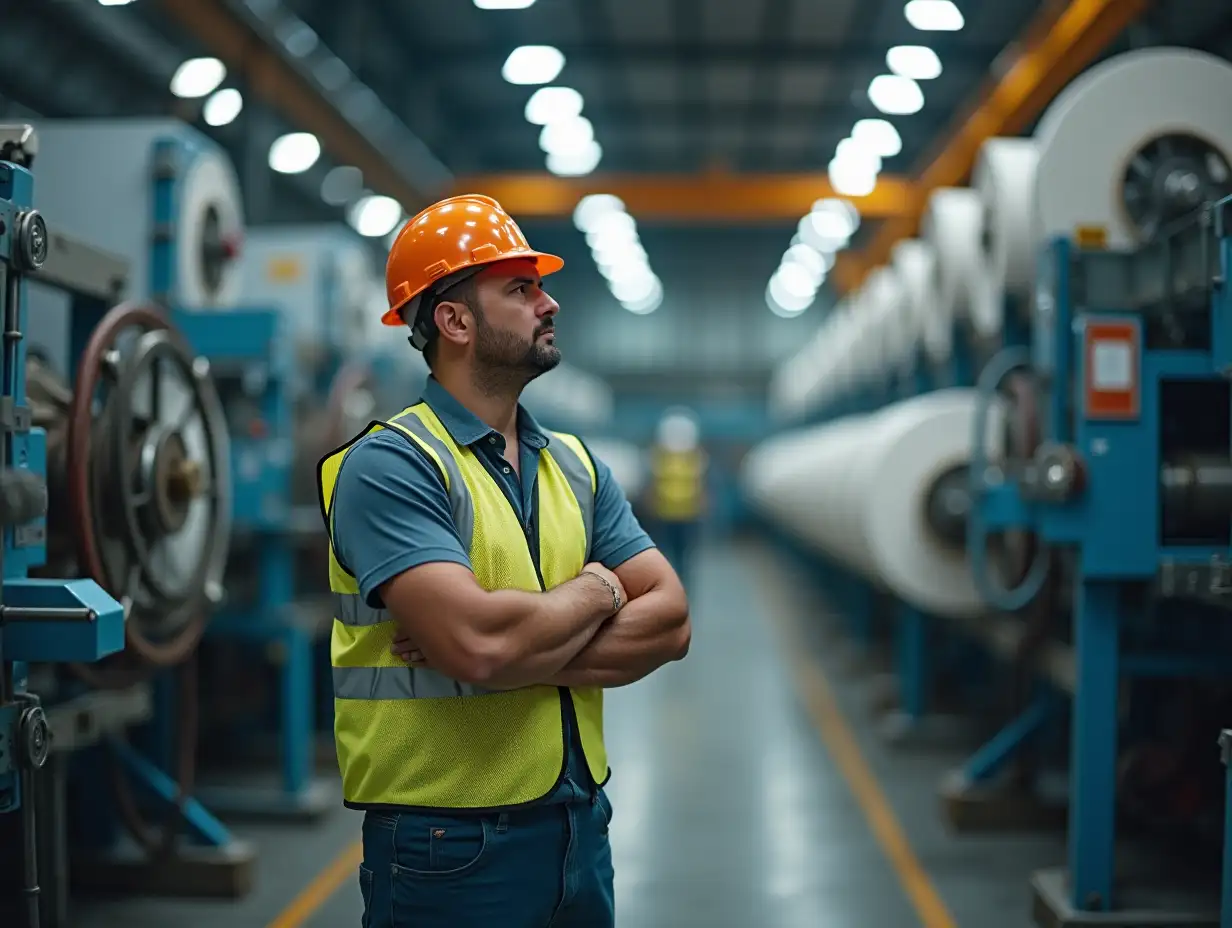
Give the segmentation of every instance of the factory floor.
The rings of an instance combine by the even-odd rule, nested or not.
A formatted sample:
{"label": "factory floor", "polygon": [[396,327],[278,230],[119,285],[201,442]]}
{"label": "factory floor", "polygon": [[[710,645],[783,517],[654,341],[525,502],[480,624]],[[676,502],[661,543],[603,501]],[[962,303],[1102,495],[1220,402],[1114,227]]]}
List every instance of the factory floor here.
{"label": "factory floor", "polygon": [[[694,641],[689,657],[637,685],[608,694],[608,741],[614,770],[612,835],[620,928],[899,928],[919,923],[927,928],[1025,928],[1031,924],[1028,880],[1031,870],[1063,861],[1061,836],[951,836],[941,820],[935,784],[963,753],[889,748],[876,733],[865,678],[846,673],[823,603],[800,581],[798,568],[781,565],[760,542],[715,543],[701,550],[692,598]],[[190,902],[147,899],[77,905],[73,928],[359,928],[361,908],[356,879],[359,815],[340,808],[315,825],[235,826],[236,832],[259,848],[257,888],[240,902]]]}

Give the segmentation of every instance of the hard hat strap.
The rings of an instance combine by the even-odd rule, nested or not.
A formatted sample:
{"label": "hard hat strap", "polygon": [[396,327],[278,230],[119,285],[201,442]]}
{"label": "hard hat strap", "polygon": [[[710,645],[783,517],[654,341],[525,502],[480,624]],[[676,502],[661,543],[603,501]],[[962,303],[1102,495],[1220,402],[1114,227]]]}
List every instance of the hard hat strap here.
{"label": "hard hat strap", "polygon": [[411,333],[407,340],[416,350],[423,351],[437,333],[434,317],[435,308],[442,301],[441,297],[451,288],[478,274],[483,269],[483,265],[466,268],[445,277],[411,300],[402,311],[404,321],[409,318],[413,320],[410,324]]}

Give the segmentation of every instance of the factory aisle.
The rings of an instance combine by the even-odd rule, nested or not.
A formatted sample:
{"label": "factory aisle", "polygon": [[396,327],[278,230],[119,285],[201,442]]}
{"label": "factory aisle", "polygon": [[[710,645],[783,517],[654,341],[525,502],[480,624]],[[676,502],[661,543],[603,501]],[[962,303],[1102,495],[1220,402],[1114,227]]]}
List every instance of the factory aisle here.
{"label": "factory aisle", "polygon": [[[893,753],[876,740],[856,682],[843,679],[816,633],[825,626],[823,609],[798,570],[779,564],[761,544],[716,544],[702,550],[693,598],[694,644],[689,656],[636,686],[609,693],[608,738],[614,772],[610,790],[614,807],[612,827],[620,928],[952,928],[996,923],[1002,928],[1028,928],[1027,876],[1032,868],[1056,862],[1056,838],[950,838],[939,818],[934,783],[959,757]],[[261,846],[257,891],[241,904],[127,900],[84,912],[79,928],[141,928],[173,924],[196,928],[342,928],[360,925],[360,902],[355,877],[359,817],[340,808],[319,825],[235,829]]]}

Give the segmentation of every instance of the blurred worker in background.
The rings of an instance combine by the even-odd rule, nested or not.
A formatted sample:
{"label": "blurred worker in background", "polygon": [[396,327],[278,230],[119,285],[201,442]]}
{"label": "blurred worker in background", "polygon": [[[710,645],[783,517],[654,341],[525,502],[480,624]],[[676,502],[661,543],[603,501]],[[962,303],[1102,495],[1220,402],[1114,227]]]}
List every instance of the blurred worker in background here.
{"label": "blurred worker in background", "polygon": [[419,403],[364,432],[320,462],[321,492],[331,543],[330,583],[337,603],[332,646],[338,754],[347,806],[365,811],[361,876],[365,928],[598,928],[613,925],[613,872],[607,833],[612,810],[602,786],[609,775],[602,721],[603,688],[625,685],[686,654],[690,637],[687,601],[679,580],[637,521],[609,470],[576,437],[544,431],[518,402],[525,385],[560,362],[553,325],[559,306],[543,289],[541,278],[562,268],[562,259],[531,250],[518,226],[493,199],[469,194],[440,201],[405,224],[387,261],[388,325],[407,325],[431,372]]}
{"label": "blurred worker in background", "polygon": [[651,452],[650,510],[656,524],[655,533],[658,545],[683,581],[687,590],[690,585],[690,569],[705,501],[706,456],[700,445],[700,429],[696,418],[690,410],[676,406],[666,411],[660,420]]}

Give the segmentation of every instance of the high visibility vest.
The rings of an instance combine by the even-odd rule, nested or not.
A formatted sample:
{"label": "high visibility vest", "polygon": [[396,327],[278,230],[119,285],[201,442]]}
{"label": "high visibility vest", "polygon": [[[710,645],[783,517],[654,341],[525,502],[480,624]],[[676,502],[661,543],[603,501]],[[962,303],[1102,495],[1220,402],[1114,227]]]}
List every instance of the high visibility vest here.
{"label": "high visibility vest", "polygon": [[689,521],[697,519],[701,514],[703,490],[703,459],[700,450],[678,452],[656,449],[652,455],[652,507],[655,515],[660,519],[671,521]]}
{"label": "high visibility vest", "polygon": [[[510,691],[492,691],[455,680],[437,671],[409,667],[389,650],[399,628],[388,611],[372,608],[361,597],[356,579],[337,559],[330,536],[329,579],[335,605],[331,647],[337,754],[348,806],[390,805],[429,808],[507,809],[536,802],[550,794],[563,777],[567,755],[563,719],[571,714],[594,782],[602,784],[609,770],[602,731],[603,689],[537,685]],[[421,448],[443,475],[455,524],[469,554],[474,575],[484,589],[548,590],[577,576],[588,561],[591,545],[596,479],[593,463],[576,437],[552,432],[540,458],[537,472],[539,564],[533,560],[528,534],[501,488],[469,447],[459,446],[427,404],[421,403],[384,422],[373,422],[356,437],[321,460],[318,470],[322,511],[331,533],[333,493],[337,475],[348,451],[362,436],[391,427]]]}

